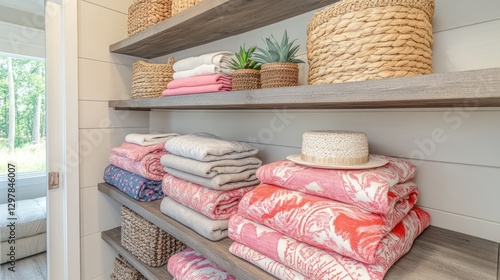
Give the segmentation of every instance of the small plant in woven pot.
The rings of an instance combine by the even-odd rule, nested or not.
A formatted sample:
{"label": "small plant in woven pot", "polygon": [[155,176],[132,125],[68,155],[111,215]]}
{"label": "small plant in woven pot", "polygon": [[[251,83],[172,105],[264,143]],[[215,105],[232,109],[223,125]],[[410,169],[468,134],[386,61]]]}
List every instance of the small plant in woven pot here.
{"label": "small plant in woven pot", "polygon": [[250,59],[251,55],[256,51],[256,47],[252,47],[247,50],[244,45],[240,47],[240,51],[235,53],[235,58],[237,59],[232,58],[230,67],[235,70],[232,75],[232,91],[247,90],[260,89],[261,87],[260,75],[261,63],[254,61]]}
{"label": "small plant in woven pot", "polygon": [[304,63],[304,61],[296,58],[300,45],[293,46],[296,40],[289,42],[287,31],[285,31],[280,44],[272,35],[264,40],[266,48],[265,49],[257,47],[256,52],[251,57],[252,60],[262,63],[261,72],[261,88],[273,88],[294,86],[298,86],[298,73],[299,75],[298,63]]}

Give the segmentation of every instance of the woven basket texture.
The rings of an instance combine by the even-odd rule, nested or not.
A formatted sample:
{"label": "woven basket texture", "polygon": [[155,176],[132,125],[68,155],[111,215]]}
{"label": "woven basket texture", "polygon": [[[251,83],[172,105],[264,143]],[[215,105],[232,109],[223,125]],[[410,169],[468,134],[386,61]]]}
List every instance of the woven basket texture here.
{"label": "woven basket texture", "polygon": [[128,208],[122,205],[121,212],[121,244],[130,252],[140,260],[152,267],[160,267],[167,263],[170,256],[179,252],[187,248],[187,246],[178,240]]}
{"label": "woven basket texture", "polygon": [[128,30],[128,36],[131,36],[144,30],[166,19],[171,17],[172,0],[136,0],[129,6],[128,13],[128,20],[127,24]]}
{"label": "woven basket texture", "polygon": [[261,87],[260,74],[260,70],[250,69],[240,69],[234,71],[232,75],[232,90],[234,91],[245,90],[249,90],[260,89]]}
{"label": "woven basket texture", "polygon": [[168,60],[167,64],[156,64],[143,61],[138,61],[133,64],[132,75],[132,91],[131,98],[150,98],[162,96],[162,92],[166,89],[169,82],[173,80],[173,75],[174,71],[173,68],[174,60],[172,56]]}
{"label": "woven basket texture", "polygon": [[109,277],[113,280],[146,280],[148,279],[144,276],[128,262],[120,255],[118,255],[115,259],[114,265],[114,270]]}
{"label": "woven basket texture", "polygon": [[276,88],[283,87],[298,86],[298,81],[299,69],[297,63],[284,62],[286,63],[276,62],[271,63],[266,63],[262,65],[261,70],[261,88]]}
{"label": "woven basket texture", "polygon": [[172,16],[173,16],[189,8],[202,2],[204,1],[202,0],[172,0]]}
{"label": "woven basket texture", "polygon": [[327,84],[343,82],[370,80],[428,74],[432,73],[432,45],[433,41],[432,26],[432,21],[434,10],[434,0],[343,0],[316,13],[309,23],[307,34],[307,51],[309,67],[309,73],[308,80],[309,84]]}

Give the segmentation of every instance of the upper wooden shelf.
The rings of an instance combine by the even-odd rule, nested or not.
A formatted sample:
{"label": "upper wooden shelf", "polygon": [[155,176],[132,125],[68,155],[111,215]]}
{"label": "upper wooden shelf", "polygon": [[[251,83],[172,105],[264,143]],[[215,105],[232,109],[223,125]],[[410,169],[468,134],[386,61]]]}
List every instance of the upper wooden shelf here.
{"label": "upper wooden shelf", "polygon": [[203,2],[160,23],[128,38],[111,45],[110,52],[146,58],[153,58],[201,45],[214,41],[239,34],[287,19],[339,1],[338,0],[218,0],[203,1]]}
{"label": "upper wooden shelf", "polygon": [[109,101],[109,106],[119,110],[137,110],[148,111],[152,109],[272,109],[277,108],[300,109],[329,109],[378,108],[406,108],[451,107],[459,106],[468,107],[500,107],[500,68],[444,73],[410,77],[358,82],[353,82],[325,85],[303,86],[283,88],[217,93],[196,94],[179,96]]}

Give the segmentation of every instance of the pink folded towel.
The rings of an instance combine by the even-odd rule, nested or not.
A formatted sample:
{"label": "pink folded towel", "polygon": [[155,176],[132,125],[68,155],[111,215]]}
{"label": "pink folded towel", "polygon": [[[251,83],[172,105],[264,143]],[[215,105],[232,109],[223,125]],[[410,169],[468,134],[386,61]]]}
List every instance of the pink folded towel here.
{"label": "pink folded towel", "polygon": [[167,89],[163,91],[162,95],[165,96],[183,95],[192,94],[204,93],[217,92],[222,92],[231,91],[232,87],[230,86],[225,85],[221,84],[211,84],[213,85],[198,86],[188,87],[184,87],[173,89]]}
{"label": "pink folded towel", "polygon": [[226,86],[231,87],[231,78],[229,77],[218,74],[214,74],[212,75],[204,75],[192,77],[173,80],[167,84],[167,89],[175,89],[183,87],[193,87],[209,85],[214,85],[221,84]]}
{"label": "pink folded towel", "polygon": [[169,258],[167,266],[168,271],[170,272],[175,279],[190,280],[236,280],[236,278],[225,271],[216,264],[206,258],[199,253],[190,248],[188,248],[181,252],[173,255]]}

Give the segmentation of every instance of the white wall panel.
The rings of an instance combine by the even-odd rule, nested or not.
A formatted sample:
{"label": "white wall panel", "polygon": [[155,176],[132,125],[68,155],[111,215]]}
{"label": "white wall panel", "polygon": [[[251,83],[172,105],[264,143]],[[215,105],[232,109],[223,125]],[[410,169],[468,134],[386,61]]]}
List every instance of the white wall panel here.
{"label": "white wall panel", "polygon": [[79,61],[79,100],[98,100],[102,101],[128,99],[131,97],[132,73],[132,67],[129,65],[125,65],[80,58]]}
{"label": "white wall panel", "polygon": [[92,3],[121,13],[126,14],[128,13],[128,8],[134,0],[104,0],[106,1],[100,0],[79,0],[82,1]]}
{"label": "white wall panel", "polygon": [[434,32],[440,32],[446,30],[498,19],[500,19],[500,1],[494,0],[477,0],[473,1],[467,0],[435,0],[435,11],[433,25]]}
{"label": "white wall panel", "polygon": [[118,111],[108,107],[108,101],[79,101],[79,127],[82,128],[96,129],[103,128],[115,128],[126,127],[130,128],[137,127],[149,127],[149,116],[148,112],[132,111]]}
{"label": "white wall panel", "polygon": [[80,206],[81,204],[80,236],[83,237],[98,233],[116,227],[120,226],[120,204],[113,199],[99,191],[98,192],[97,186],[80,189]]}
{"label": "white wall panel", "polygon": [[105,274],[109,275],[112,270],[114,266],[114,260],[117,254],[105,241],[101,239],[101,233],[97,233],[89,236],[87,236],[81,239],[81,268],[82,274],[80,279],[85,280],[90,280]]}

